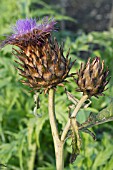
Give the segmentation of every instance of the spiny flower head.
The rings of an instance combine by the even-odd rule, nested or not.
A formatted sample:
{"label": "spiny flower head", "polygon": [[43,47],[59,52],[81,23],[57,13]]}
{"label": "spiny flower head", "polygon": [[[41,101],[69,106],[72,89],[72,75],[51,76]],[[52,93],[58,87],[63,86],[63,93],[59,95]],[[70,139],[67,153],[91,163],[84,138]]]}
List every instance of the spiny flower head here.
{"label": "spiny flower head", "polygon": [[100,58],[98,57],[94,58],[92,62],[91,63],[90,58],[88,60],[85,66],[82,62],[81,67],[78,73],[77,72],[78,78],[76,79],[75,80],[79,88],[76,90],[83,92],[84,96],[86,93],[89,97],[94,96],[102,95],[102,91],[103,92],[106,85],[108,84],[109,80],[107,80],[108,73],[109,73],[108,69],[105,70],[104,67],[104,62],[103,60],[101,65],[100,59]]}
{"label": "spiny flower head", "polygon": [[47,37],[54,29],[55,31],[54,25],[57,23],[53,20],[55,19],[48,19],[48,17],[45,17],[42,21],[42,22],[37,24],[35,19],[30,18],[32,19],[25,18],[27,19],[20,19],[15,23],[17,24],[13,26],[12,29],[13,32],[11,36],[8,36],[6,40],[1,44],[1,48],[2,47],[8,44],[15,45],[23,49],[23,46],[28,46],[30,44],[38,42],[36,43],[41,44],[44,42],[43,40],[45,36]]}
{"label": "spiny flower head", "polygon": [[20,60],[20,62],[16,61],[19,65],[20,67],[18,68],[20,75],[26,78],[27,79],[22,81],[25,85],[29,86],[35,90],[44,90],[45,94],[48,90],[48,89],[56,87],[59,84],[65,81],[66,78],[70,76],[69,72],[74,62],[71,62],[71,59],[68,59],[69,53],[68,51],[66,58],[64,57],[63,52],[63,48],[59,46],[56,39],[52,40],[51,33],[53,29],[54,31],[54,26],[56,22],[53,20],[48,20],[46,17],[41,24],[37,24],[35,19],[32,19],[18,20],[16,24],[13,28],[14,33],[3,42],[3,45],[9,44],[14,45],[19,47],[19,49],[15,49],[13,48],[16,53],[16,57]]}

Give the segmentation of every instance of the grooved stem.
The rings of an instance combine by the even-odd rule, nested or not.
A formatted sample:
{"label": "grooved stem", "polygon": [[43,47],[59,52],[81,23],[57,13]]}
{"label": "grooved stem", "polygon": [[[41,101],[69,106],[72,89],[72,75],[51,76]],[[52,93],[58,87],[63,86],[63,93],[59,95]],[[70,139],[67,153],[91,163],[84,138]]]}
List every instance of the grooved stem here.
{"label": "grooved stem", "polygon": [[55,150],[56,164],[56,169],[59,170],[63,170],[64,168],[64,161],[63,152],[64,146],[64,142],[60,141],[58,131],[56,122],[55,109],[55,101],[54,103],[55,99],[55,93],[54,89],[50,89],[49,92],[49,105],[48,103],[49,114],[50,124],[53,138]]}

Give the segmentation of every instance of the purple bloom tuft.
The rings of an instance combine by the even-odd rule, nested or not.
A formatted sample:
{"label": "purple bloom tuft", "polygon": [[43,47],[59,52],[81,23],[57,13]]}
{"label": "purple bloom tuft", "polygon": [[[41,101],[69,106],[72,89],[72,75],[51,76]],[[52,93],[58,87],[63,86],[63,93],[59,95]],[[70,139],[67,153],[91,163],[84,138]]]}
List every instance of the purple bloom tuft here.
{"label": "purple bloom tuft", "polygon": [[21,19],[20,21],[20,19],[16,22],[16,26],[15,26],[12,28],[16,35],[26,34],[27,33],[31,31],[35,28],[36,28],[37,24],[36,25],[36,20],[34,19]]}
{"label": "purple bloom tuft", "polygon": [[41,44],[41,43],[46,36],[50,35],[50,34],[54,29],[55,31],[54,26],[57,23],[53,20],[55,19],[48,19],[48,17],[45,17],[42,21],[42,22],[37,24],[36,21],[36,19],[27,19],[29,18],[23,19],[19,19],[16,23],[16,25],[12,27],[12,31],[13,31],[12,35],[7,37],[5,41],[2,42],[1,47],[2,47],[8,44],[15,45],[21,48],[24,46],[28,46],[26,45],[34,43],[32,44],[34,44],[38,43],[36,44]]}

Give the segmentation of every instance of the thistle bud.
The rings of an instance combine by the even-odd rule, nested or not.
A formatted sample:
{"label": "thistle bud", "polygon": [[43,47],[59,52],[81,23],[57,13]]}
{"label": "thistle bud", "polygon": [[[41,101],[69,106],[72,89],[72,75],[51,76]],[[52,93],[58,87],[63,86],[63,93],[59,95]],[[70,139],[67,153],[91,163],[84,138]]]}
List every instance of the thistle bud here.
{"label": "thistle bud", "polygon": [[11,44],[19,47],[19,50],[15,49],[17,58],[22,62],[15,61],[21,66],[21,68],[19,67],[18,69],[21,75],[27,79],[22,81],[23,83],[24,84],[29,86],[35,90],[42,90],[42,88],[45,92],[50,88],[55,87],[59,84],[65,81],[66,77],[70,76],[69,75],[69,72],[73,64],[69,58],[68,60],[68,56],[69,54],[68,52],[66,58],[64,57],[63,52],[63,48],[59,46],[55,38],[53,41],[51,37],[51,31],[55,29],[54,28],[55,23],[52,19],[52,21],[47,21],[47,17],[45,21],[44,19],[42,24],[37,25],[35,20],[31,19],[19,20],[14,28],[15,32],[12,36],[8,37],[6,41],[4,41],[2,45]]}
{"label": "thistle bud", "polygon": [[82,62],[81,67],[78,73],[77,72],[78,78],[75,80],[79,88],[76,90],[83,92],[84,95],[88,95],[89,97],[94,96],[102,95],[102,93],[104,90],[106,85],[108,84],[109,80],[107,80],[108,73],[109,73],[108,69],[104,70],[104,61],[100,62],[100,58],[96,57],[96,59],[95,57],[91,63],[90,58],[88,60],[85,66]]}

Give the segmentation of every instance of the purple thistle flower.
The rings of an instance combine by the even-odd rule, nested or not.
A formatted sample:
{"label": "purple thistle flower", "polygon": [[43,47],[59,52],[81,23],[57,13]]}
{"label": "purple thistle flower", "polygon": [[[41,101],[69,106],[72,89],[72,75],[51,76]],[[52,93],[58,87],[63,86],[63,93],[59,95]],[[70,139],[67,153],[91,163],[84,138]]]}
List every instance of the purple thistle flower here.
{"label": "purple thistle flower", "polygon": [[40,45],[43,41],[45,36],[51,35],[50,34],[54,29],[55,31],[54,25],[57,23],[53,20],[55,19],[48,19],[48,17],[45,17],[42,21],[42,23],[37,24],[36,21],[36,19],[27,19],[29,18],[23,19],[19,19],[16,23],[16,25],[12,27],[12,31],[13,31],[12,35],[8,36],[5,41],[4,40],[0,46],[3,47],[8,44],[15,45],[21,48],[22,48],[28,45],[29,44],[36,44],[36,43]]}
{"label": "purple thistle flower", "polygon": [[36,29],[37,23],[36,25],[36,20],[34,19],[20,19],[15,23],[17,24],[13,27],[12,28],[15,33],[14,35],[15,37],[19,35],[25,34],[32,31],[35,27]]}

